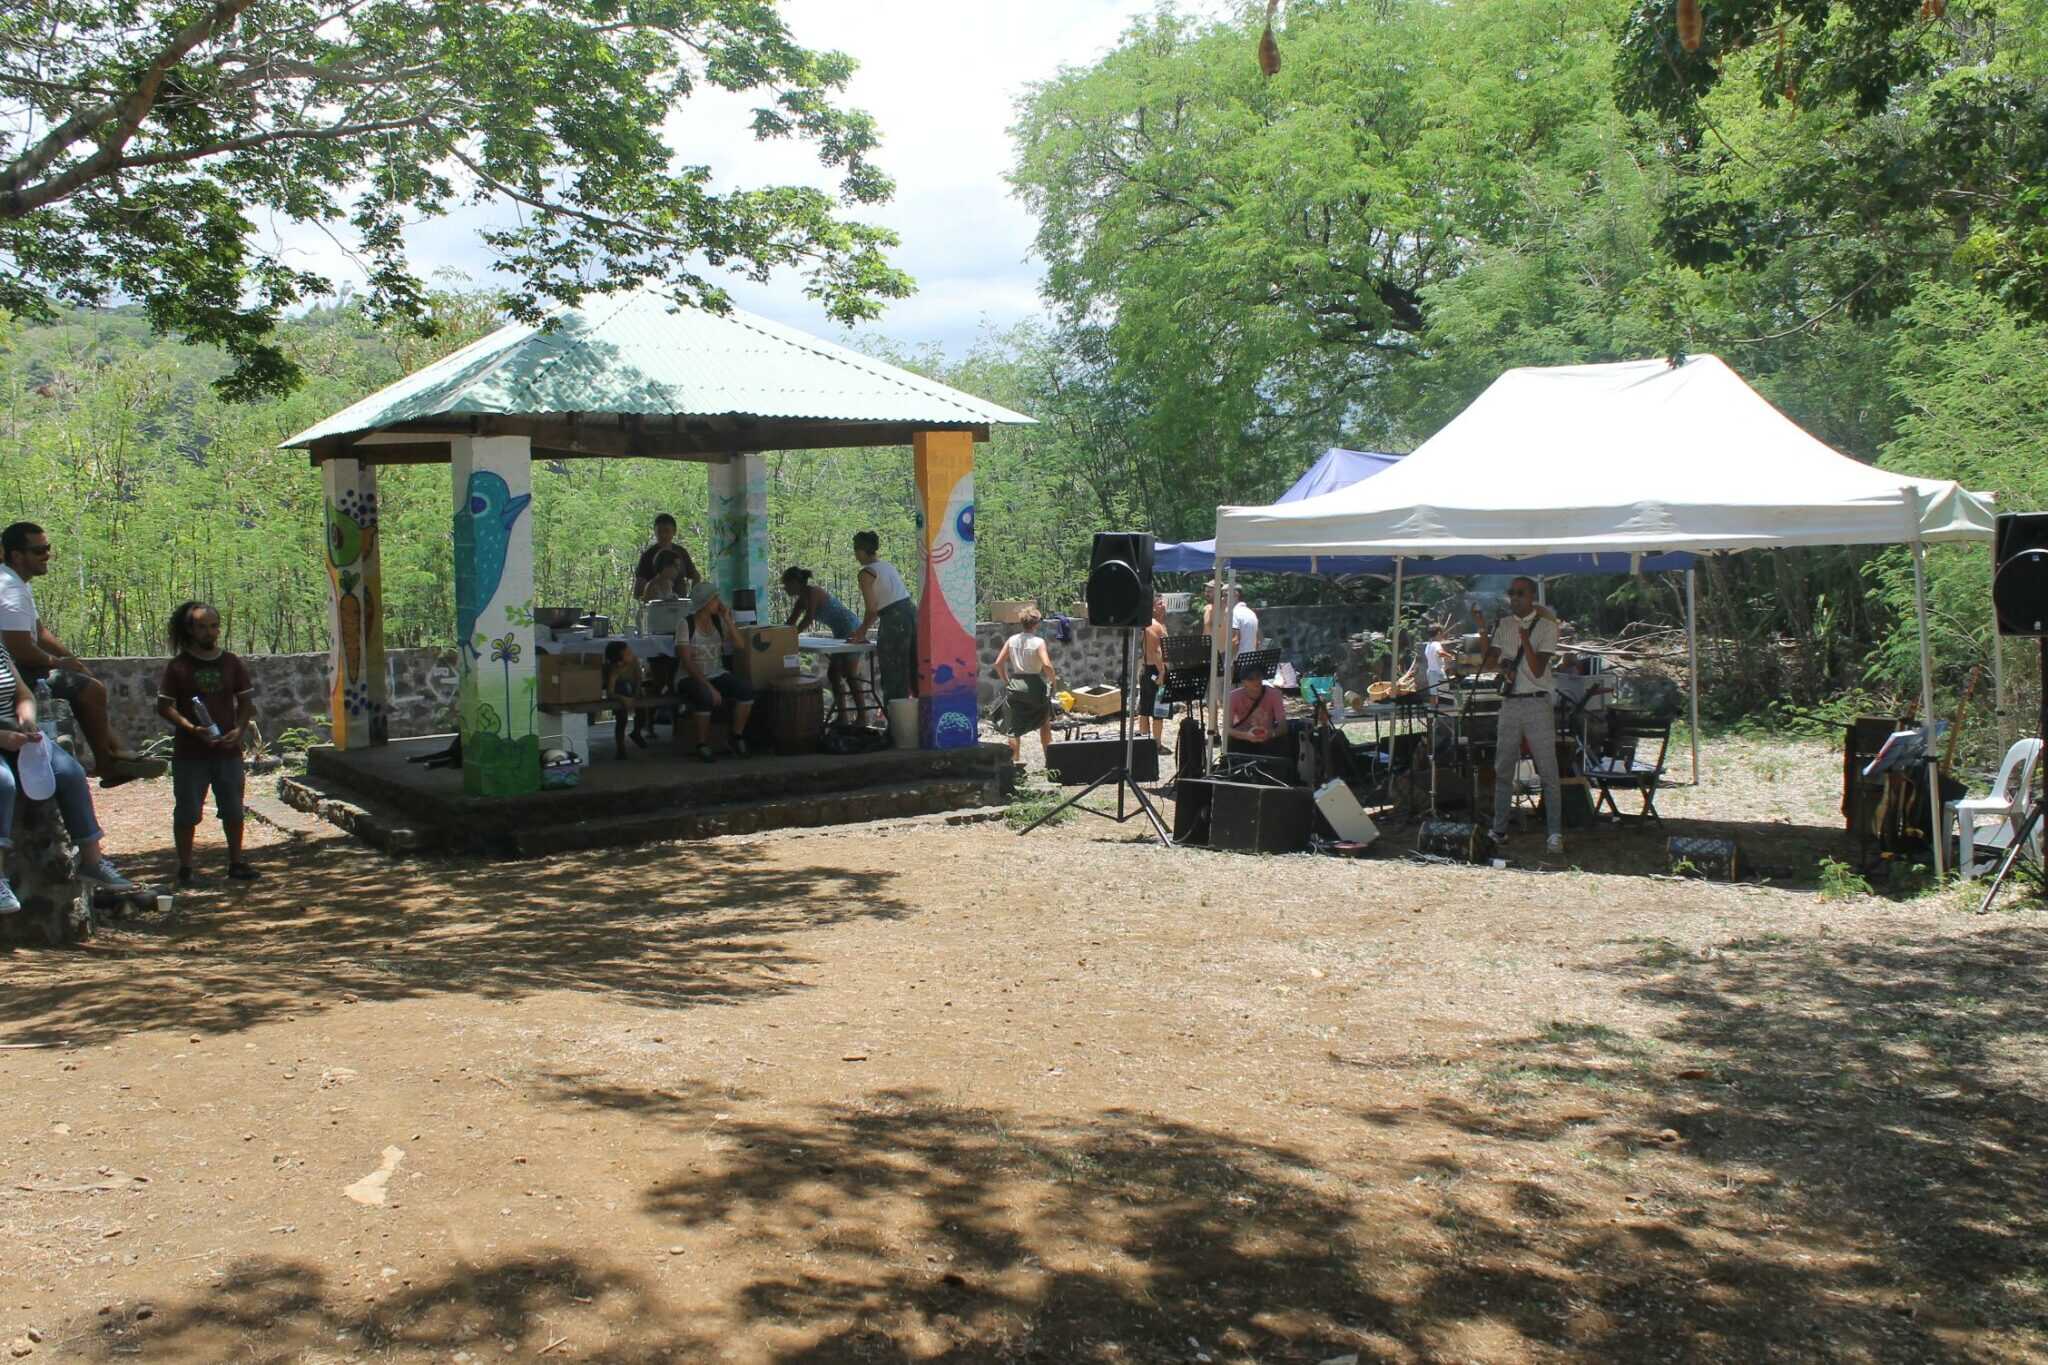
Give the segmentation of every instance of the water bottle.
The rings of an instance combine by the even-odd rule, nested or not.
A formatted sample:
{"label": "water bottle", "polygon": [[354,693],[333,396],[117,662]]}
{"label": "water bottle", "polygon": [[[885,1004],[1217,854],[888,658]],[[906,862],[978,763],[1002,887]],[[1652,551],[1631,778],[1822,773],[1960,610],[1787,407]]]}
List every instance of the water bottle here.
{"label": "water bottle", "polygon": [[190,699],[195,723],[205,731],[208,738],[216,740],[221,737],[222,731],[211,715],[202,698],[195,694]]}
{"label": "water bottle", "polygon": [[55,700],[45,677],[36,681],[33,690],[38,727],[47,742],[58,743],[60,731],[55,709]]}

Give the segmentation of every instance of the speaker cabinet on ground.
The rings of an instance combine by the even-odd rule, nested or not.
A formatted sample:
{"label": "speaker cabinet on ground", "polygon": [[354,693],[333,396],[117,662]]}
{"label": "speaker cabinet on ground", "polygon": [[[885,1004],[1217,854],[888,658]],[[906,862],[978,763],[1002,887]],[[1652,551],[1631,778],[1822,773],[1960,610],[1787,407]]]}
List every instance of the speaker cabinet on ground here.
{"label": "speaker cabinet on ground", "polygon": [[1090,626],[1142,628],[1150,623],[1153,594],[1153,535],[1146,532],[1097,532],[1094,536],[1085,595]]}
{"label": "speaker cabinet on ground", "polygon": [[1173,841],[1177,845],[1204,845],[1208,844],[1213,794],[1216,783],[1213,779],[1180,777],[1174,785]]}
{"label": "speaker cabinet on ground", "polygon": [[1263,786],[1219,781],[1212,784],[1209,846],[1218,849],[1264,853],[1291,853],[1307,851],[1315,816],[1313,794],[1305,787]]}
{"label": "speaker cabinet on ground", "polygon": [[[1114,770],[1122,760],[1123,741],[1115,738],[1055,742],[1045,748],[1045,765],[1048,771],[1057,773],[1062,785],[1085,785]],[[1150,736],[1132,739],[1131,776],[1135,782],[1157,783],[1159,770],[1157,745]]]}
{"label": "speaker cabinet on ground", "polygon": [[1994,549],[1993,603],[1999,632],[2004,636],[2033,637],[2048,635],[2048,513],[2017,513],[1997,516]]}

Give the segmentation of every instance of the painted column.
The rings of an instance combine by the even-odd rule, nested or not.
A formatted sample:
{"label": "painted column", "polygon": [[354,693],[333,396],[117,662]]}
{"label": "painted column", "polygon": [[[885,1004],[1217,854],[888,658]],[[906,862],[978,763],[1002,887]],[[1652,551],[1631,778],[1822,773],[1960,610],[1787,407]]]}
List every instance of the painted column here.
{"label": "painted column", "polygon": [[330,617],[332,648],[330,707],[332,737],[336,748],[359,749],[387,742],[390,684],[384,649],[376,465],[350,459],[331,459],[322,463],[325,510],[325,545],[330,585]]}
{"label": "painted column", "polygon": [[970,432],[920,432],[912,438],[923,547],[923,582],[918,604],[918,685],[921,743],[925,748],[944,749],[974,745],[978,730],[978,654],[972,629],[975,617],[973,439]]}
{"label": "painted column", "polygon": [[736,589],[753,588],[764,622],[767,603],[765,588],[770,576],[767,560],[767,486],[765,458],[759,454],[738,454],[709,467],[709,563],[702,568],[710,580],[717,585],[730,606]]}
{"label": "painted column", "polygon": [[459,726],[462,738],[464,791],[470,795],[494,796],[522,794],[539,790],[540,759],[533,631],[533,573],[530,442],[525,436],[459,437],[452,442],[453,521]]}

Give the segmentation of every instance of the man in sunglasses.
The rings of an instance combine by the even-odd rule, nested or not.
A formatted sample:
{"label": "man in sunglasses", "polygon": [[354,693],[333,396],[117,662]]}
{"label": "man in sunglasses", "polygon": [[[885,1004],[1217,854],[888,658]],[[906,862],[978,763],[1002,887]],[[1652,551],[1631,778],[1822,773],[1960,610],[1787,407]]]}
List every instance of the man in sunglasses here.
{"label": "man in sunglasses", "polygon": [[46,680],[52,696],[70,704],[91,747],[101,787],[112,787],[137,778],[160,776],[167,768],[162,761],[139,758],[111,732],[106,686],[41,622],[30,581],[49,572],[52,544],[41,526],[23,520],[0,530],[0,640],[20,668],[26,689]]}
{"label": "man in sunglasses", "polygon": [[[1502,670],[1506,684],[1499,716],[1495,760],[1496,782],[1492,835],[1497,842],[1506,836],[1516,772],[1525,740],[1541,781],[1547,830],[1546,852],[1563,852],[1560,772],[1555,749],[1554,695],[1557,683],[1551,666],[1557,651],[1558,633],[1555,617],[1536,602],[1537,588],[1532,578],[1516,577],[1509,587],[1509,612],[1493,625],[1482,661],[1482,671]],[[1475,607],[1472,615],[1483,633],[1488,629],[1484,615]]]}

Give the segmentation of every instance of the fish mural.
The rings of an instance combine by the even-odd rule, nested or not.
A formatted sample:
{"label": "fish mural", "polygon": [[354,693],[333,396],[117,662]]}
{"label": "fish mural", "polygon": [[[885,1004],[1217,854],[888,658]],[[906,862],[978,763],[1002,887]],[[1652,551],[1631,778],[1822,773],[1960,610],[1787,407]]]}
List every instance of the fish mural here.
{"label": "fish mural", "polygon": [[472,571],[457,574],[457,643],[473,663],[479,656],[475,640],[478,621],[497,593],[502,580],[513,525],[531,501],[531,493],[512,494],[505,478],[491,470],[471,472],[465,504],[454,514],[453,541],[456,563]]}

